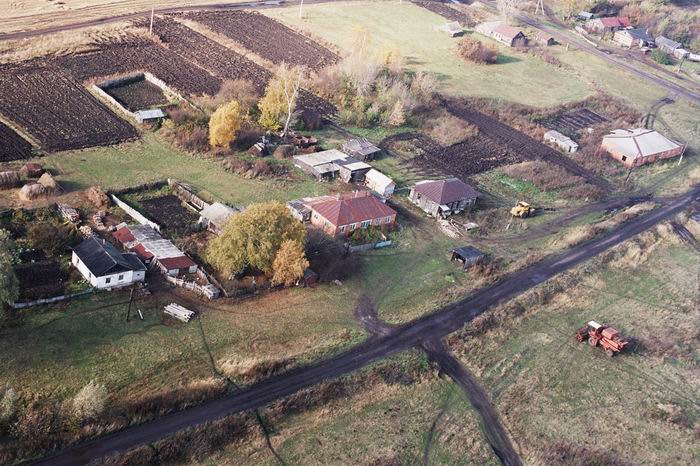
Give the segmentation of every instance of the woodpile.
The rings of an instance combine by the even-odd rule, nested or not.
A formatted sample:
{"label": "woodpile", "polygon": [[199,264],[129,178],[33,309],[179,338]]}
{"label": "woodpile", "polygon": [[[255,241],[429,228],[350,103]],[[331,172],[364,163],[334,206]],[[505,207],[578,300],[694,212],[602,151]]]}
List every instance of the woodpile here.
{"label": "woodpile", "polygon": [[50,173],[46,172],[38,179],[38,184],[44,187],[47,194],[53,194],[60,190],[60,186],[53,176]]}
{"label": "woodpile", "polygon": [[20,200],[25,201],[30,201],[46,195],[47,194],[46,189],[43,185],[33,182],[25,185],[21,188],[19,192],[19,196]]}
{"label": "woodpile", "polygon": [[82,236],[87,239],[93,235],[93,229],[88,225],[82,225],[84,226],[80,226],[79,231]]}
{"label": "woodpile", "polygon": [[16,187],[20,184],[20,176],[19,172],[15,171],[5,171],[0,173],[0,189],[8,189]]}
{"label": "woodpile", "polygon": [[72,223],[78,223],[80,220],[80,215],[76,209],[66,204],[56,204],[59,211],[65,219]]}
{"label": "woodpile", "polygon": [[176,303],[171,303],[173,304],[166,305],[164,309],[164,313],[184,322],[189,322],[195,315],[195,313]]}
{"label": "woodpile", "polygon": [[86,195],[89,201],[93,203],[98,209],[108,209],[111,205],[111,201],[107,194],[103,191],[101,187],[97,186],[92,186],[86,191]]}
{"label": "woodpile", "polygon": [[30,162],[23,165],[19,172],[24,176],[28,178],[37,178],[41,176],[44,172],[44,170],[41,164]]}

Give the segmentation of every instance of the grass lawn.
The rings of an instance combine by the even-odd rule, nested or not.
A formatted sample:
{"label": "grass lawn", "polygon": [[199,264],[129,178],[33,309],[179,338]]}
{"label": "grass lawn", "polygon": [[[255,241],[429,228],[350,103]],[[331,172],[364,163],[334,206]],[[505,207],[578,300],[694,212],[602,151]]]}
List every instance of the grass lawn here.
{"label": "grass lawn", "polygon": [[362,25],[370,31],[372,39],[371,46],[378,51],[387,46],[399,47],[410,69],[435,73],[441,82],[442,90],[449,94],[498,98],[538,107],[554,106],[560,103],[582,99],[589,94],[591,89],[582,81],[570,73],[549,65],[540,60],[504,47],[499,47],[499,52],[504,55],[497,65],[481,66],[467,63],[456,55],[457,41],[434,28],[446,22],[444,18],[408,2],[334,2],[329,4],[304,6],[304,18],[299,20],[297,7],[263,10],[262,12],[293,27],[311,32],[343,49],[348,46],[354,28]]}

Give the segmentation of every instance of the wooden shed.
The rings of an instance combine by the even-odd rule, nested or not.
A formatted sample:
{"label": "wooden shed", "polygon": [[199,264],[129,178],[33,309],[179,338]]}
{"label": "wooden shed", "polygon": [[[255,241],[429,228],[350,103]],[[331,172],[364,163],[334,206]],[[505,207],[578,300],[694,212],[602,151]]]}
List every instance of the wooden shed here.
{"label": "wooden shed", "polygon": [[464,246],[452,250],[451,261],[455,261],[459,262],[463,264],[463,269],[465,270],[484,261],[486,254],[482,252],[476,248],[472,246]]}

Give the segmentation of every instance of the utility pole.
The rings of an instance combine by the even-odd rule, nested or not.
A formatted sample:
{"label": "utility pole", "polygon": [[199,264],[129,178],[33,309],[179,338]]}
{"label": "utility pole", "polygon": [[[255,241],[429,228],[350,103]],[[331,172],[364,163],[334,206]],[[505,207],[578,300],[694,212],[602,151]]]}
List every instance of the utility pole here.
{"label": "utility pole", "polygon": [[680,157],[678,163],[678,165],[679,167],[681,163],[684,155],[684,153],[687,147],[687,144],[684,144]]}
{"label": "utility pole", "polygon": [[154,6],[152,6],[152,8],[150,20],[149,35],[153,36],[152,35],[153,26],[154,16]]}
{"label": "utility pole", "polygon": [[302,19],[303,13],[302,15],[303,4],[303,0],[300,1],[299,15],[299,19]]}
{"label": "utility pole", "polygon": [[541,11],[542,16],[543,15],[545,14],[543,0],[538,0],[537,5],[536,3],[535,15],[539,14],[538,13],[538,11]]}
{"label": "utility pole", "polygon": [[135,289],[133,285],[132,284],[130,295],[127,312],[126,321],[129,322],[130,320],[130,312],[133,300],[134,290]]}

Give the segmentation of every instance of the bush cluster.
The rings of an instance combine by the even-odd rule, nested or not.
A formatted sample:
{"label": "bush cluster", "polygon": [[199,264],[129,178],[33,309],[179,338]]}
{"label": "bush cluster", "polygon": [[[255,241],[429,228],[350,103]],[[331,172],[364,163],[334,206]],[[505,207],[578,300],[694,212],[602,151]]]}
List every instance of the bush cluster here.
{"label": "bush cluster", "polygon": [[498,53],[496,49],[485,44],[478,40],[468,36],[465,36],[460,39],[458,46],[458,52],[459,56],[468,61],[478,64],[496,64],[498,57]]}

